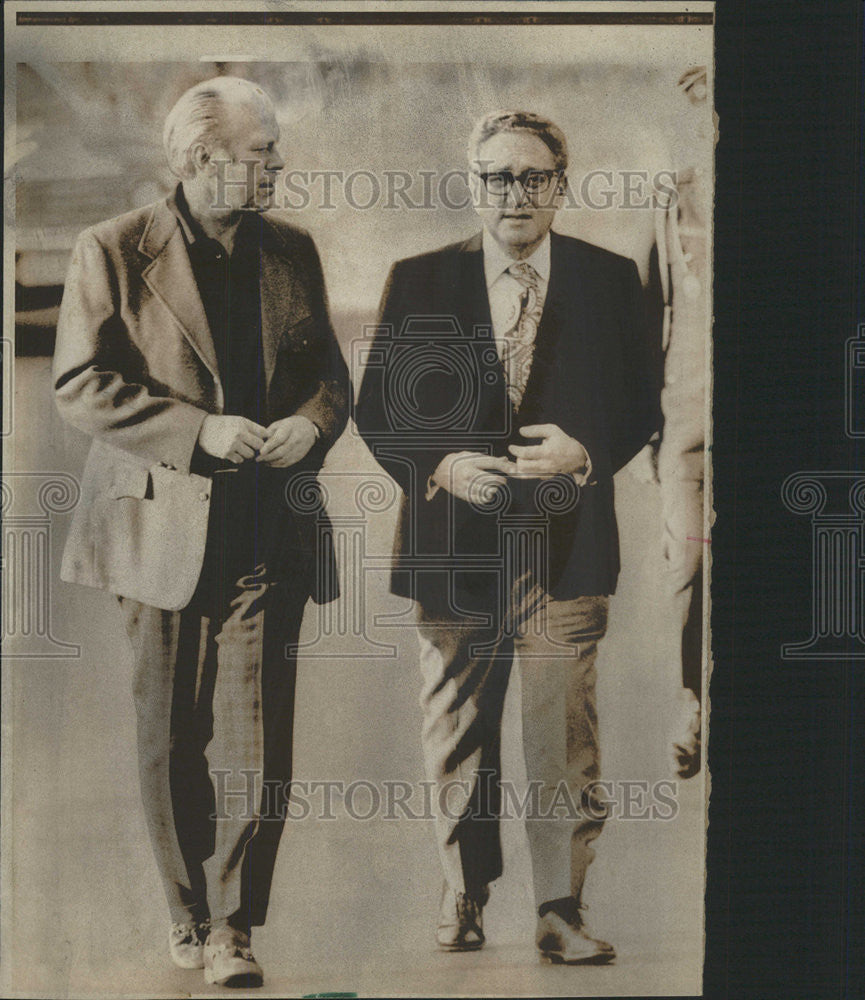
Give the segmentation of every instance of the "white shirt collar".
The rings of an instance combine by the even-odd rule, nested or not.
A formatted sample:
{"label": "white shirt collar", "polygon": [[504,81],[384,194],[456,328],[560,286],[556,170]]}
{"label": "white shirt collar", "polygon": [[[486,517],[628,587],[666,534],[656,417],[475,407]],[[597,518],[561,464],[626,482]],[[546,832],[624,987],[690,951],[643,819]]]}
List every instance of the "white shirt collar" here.
{"label": "white shirt collar", "polygon": [[[488,290],[510,266],[515,263],[514,259],[505,254],[486,228],[483,229],[482,244],[486,283]],[[531,255],[523,260],[536,270],[544,283],[548,283],[550,274],[550,249],[551,241],[549,231],[541,243]]]}

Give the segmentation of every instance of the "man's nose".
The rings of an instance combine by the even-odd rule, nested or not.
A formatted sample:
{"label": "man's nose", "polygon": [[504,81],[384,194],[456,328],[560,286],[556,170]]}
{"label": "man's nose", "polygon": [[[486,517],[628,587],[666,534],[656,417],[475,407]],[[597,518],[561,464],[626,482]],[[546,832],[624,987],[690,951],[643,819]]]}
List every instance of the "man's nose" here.
{"label": "man's nose", "polygon": [[519,180],[515,178],[508,192],[508,205],[515,208],[524,207],[529,204],[530,200],[523,186]]}
{"label": "man's nose", "polygon": [[265,166],[265,169],[270,172],[279,172],[284,168],[285,163],[278,151],[274,149],[269,156]]}

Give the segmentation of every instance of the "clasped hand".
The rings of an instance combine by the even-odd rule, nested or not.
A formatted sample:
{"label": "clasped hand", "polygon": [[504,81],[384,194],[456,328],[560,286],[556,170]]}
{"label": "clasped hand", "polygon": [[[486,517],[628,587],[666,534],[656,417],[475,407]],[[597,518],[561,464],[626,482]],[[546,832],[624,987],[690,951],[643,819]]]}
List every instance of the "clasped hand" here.
{"label": "clasped hand", "polygon": [[523,446],[511,445],[509,449],[516,460],[467,451],[448,454],[439,464],[432,476],[433,483],[460,499],[479,505],[487,504],[493,499],[496,489],[506,483],[506,476],[538,477],[583,472],[588,464],[588,456],[584,447],[554,424],[528,425],[519,431],[525,438],[542,438],[541,444]]}
{"label": "clasped hand", "polygon": [[524,476],[548,476],[562,474],[582,473],[586,468],[589,460],[586,450],[580,442],[568,435],[555,424],[528,425],[520,429],[520,434],[527,438],[540,438],[542,443],[535,445],[510,445],[509,450],[516,459],[516,474]]}
{"label": "clasped hand", "polygon": [[515,470],[515,464],[504,457],[497,457],[469,451],[447,454],[442,460],[431,477],[434,484],[446,490],[459,499],[482,506],[490,502],[493,498],[497,488],[505,484],[505,476],[498,473],[506,474]]}
{"label": "clasped hand", "polygon": [[266,428],[245,417],[232,415],[208,415],[203,422],[199,435],[198,444],[208,455],[237,464],[254,458],[273,467],[284,468],[295,464],[305,457],[316,440],[315,426],[306,416],[295,415],[275,421]]}

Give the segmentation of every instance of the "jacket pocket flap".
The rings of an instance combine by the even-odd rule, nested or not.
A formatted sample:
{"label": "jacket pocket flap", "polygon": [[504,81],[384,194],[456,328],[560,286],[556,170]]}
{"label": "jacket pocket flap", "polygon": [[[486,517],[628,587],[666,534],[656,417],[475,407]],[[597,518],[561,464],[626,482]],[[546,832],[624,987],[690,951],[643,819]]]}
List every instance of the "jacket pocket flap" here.
{"label": "jacket pocket flap", "polygon": [[124,465],[114,469],[112,481],[107,491],[108,495],[113,499],[129,498],[142,499],[148,498],[150,483],[150,473],[148,469],[140,466]]}

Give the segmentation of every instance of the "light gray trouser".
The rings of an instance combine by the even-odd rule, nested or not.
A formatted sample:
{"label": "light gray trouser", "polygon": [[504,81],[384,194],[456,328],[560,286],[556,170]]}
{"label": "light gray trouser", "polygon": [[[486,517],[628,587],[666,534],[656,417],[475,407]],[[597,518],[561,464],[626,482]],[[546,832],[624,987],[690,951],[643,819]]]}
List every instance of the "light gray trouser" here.
{"label": "light gray trouser", "polygon": [[[516,658],[521,676],[523,739],[529,788],[535,787],[536,800],[529,799],[526,823],[533,865],[536,905],[566,896],[580,897],[588,866],[595,854],[591,844],[603,827],[604,811],[590,784],[599,778],[599,744],[595,689],[597,644],[605,634],[609,599],[601,595],[556,601],[536,585],[522,595],[515,585],[506,625],[496,630],[427,617],[421,608],[419,622],[423,686],[420,700],[424,715],[422,742],[428,778],[435,782],[436,838],[446,880],[456,892],[477,889],[498,877],[503,872],[498,819],[507,791],[500,786],[500,743],[502,710],[512,662]],[[508,815],[513,813],[514,800],[505,801]]]}

